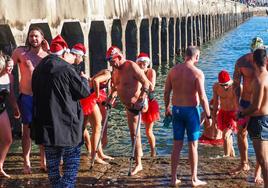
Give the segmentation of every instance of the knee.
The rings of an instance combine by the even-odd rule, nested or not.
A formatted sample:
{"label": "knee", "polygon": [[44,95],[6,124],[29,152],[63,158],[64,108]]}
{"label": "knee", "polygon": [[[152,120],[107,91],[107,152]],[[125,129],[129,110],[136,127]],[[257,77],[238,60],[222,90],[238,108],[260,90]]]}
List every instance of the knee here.
{"label": "knee", "polygon": [[4,139],[3,139],[2,143],[7,146],[10,146],[12,143],[12,138],[13,137],[9,136],[7,137]]}

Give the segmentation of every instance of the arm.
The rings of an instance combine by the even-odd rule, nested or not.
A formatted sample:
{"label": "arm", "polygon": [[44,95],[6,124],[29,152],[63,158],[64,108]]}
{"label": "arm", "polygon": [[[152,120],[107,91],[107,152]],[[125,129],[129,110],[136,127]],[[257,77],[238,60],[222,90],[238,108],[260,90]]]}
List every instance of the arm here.
{"label": "arm", "polygon": [[13,109],[14,116],[15,118],[19,118],[20,116],[20,112],[17,104],[16,99],[14,92],[14,79],[13,75],[9,75],[10,81],[10,94],[8,98],[9,102],[11,105]]}
{"label": "arm", "polygon": [[97,97],[99,97],[100,85],[100,83],[107,82],[108,82],[111,77],[111,72],[108,70],[104,70],[100,71],[95,77],[94,75],[93,82],[93,87]]}
{"label": "arm", "polygon": [[151,68],[151,69],[148,70],[148,76],[147,76],[149,81],[151,82],[152,86],[152,90],[153,92],[155,87],[156,81],[156,74],[155,70]]}
{"label": "arm", "polygon": [[171,75],[171,73],[172,69],[168,74],[168,75],[166,79],[164,91],[164,95],[165,111],[165,115],[171,115],[170,108],[170,95],[172,90],[171,77],[170,79]]}
{"label": "arm", "polygon": [[253,91],[252,96],[253,97],[252,100],[252,104],[247,108],[241,111],[242,115],[241,113],[242,116],[246,116],[251,114],[255,112],[256,111],[258,111],[261,107],[261,103],[263,99],[264,93],[264,85],[257,82],[259,81],[255,80],[252,83],[252,87]]}
{"label": "arm", "polygon": [[239,68],[238,63],[236,63],[234,72],[233,77],[234,82],[233,84],[234,90],[236,97],[236,105],[239,106],[239,101],[241,94],[241,85],[240,87],[241,82],[242,74],[240,70],[240,66]]}
{"label": "arm", "polygon": [[213,86],[213,109],[212,116],[213,120],[216,120],[216,116],[218,111],[218,106],[219,106],[218,102],[219,103],[218,101],[219,97],[217,93],[217,84],[216,82]]}
{"label": "arm", "polygon": [[211,115],[210,111],[207,97],[205,91],[204,84],[205,86],[204,81],[205,81],[204,74],[201,72],[197,78],[196,82],[197,86],[197,90],[200,100],[201,105],[203,108],[207,117],[211,117]]}

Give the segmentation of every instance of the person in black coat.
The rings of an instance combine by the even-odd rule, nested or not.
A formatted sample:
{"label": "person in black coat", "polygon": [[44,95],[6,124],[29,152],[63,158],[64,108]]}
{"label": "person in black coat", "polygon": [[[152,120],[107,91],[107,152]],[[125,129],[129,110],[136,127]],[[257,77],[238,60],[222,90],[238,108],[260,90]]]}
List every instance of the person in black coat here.
{"label": "person in black coat", "polygon": [[[83,113],[79,101],[82,98],[89,96],[90,92],[87,79],[78,75],[72,65],[74,62],[75,56],[69,52],[67,44],[62,37],[59,35],[53,39],[50,48],[51,54],[44,58],[34,70],[32,79],[33,99],[33,123],[31,131],[33,139],[35,140],[36,144],[43,144],[45,148],[45,152],[47,157],[48,175],[50,181],[53,187],[74,187],[75,182],[78,170],[79,169],[81,144],[83,144]],[[61,157],[63,160],[63,177],[60,176],[59,168]]]}

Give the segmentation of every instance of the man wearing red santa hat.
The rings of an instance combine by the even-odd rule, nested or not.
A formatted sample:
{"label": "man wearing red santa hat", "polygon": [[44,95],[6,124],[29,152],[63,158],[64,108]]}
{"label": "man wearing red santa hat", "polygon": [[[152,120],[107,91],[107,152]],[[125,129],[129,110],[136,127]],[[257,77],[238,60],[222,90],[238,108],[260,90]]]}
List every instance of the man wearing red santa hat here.
{"label": "man wearing red santa hat", "polygon": [[236,117],[236,112],[238,108],[236,104],[236,96],[234,92],[233,83],[233,82],[230,77],[228,72],[224,70],[223,70],[219,73],[218,78],[218,82],[216,82],[213,86],[213,111],[212,115],[213,123],[214,127],[217,123],[218,128],[223,132],[224,146],[224,155],[234,157],[235,155],[233,144],[232,132],[237,132]]}
{"label": "man wearing red santa hat", "polygon": [[[44,58],[36,68],[33,73],[32,81],[33,97],[33,133],[36,144],[44,144],[47,159],[48,175],[50,181],[53,187],[74,187],[77,174],[79,167],[81,146],[83,142],[83,113],[80,105],[79,100],[86,97],[90,94],[90,90],[87,79],[78,75],[72,65],[74,63],[75,57],[69,50],[67,44],[62,37],[59,35],[52,40],[50,47],[51,54]],[[63,176],[60,175],[59,167],[61,158],[63,159]]]}

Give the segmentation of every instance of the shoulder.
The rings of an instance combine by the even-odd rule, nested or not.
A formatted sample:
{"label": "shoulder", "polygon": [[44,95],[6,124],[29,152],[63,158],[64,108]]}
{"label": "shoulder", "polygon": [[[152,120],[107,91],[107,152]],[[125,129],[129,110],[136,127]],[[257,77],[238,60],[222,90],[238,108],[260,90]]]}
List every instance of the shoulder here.
{"label": "shoulder", "polygon": [[235,65],[238,67],[242,67],[246,66],[252,62],[253,60],[253,55],[252,53],[248,53],[242,56],[237,60]]}
{"label": "shoulder", "polygon": [[27,46],[21,46],[19,47],[18,47],[14,50],[12,54],[12,58],[16,57],[20,57],[22,55],[27,52],[28,48]]}

